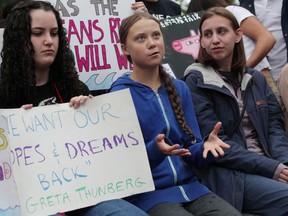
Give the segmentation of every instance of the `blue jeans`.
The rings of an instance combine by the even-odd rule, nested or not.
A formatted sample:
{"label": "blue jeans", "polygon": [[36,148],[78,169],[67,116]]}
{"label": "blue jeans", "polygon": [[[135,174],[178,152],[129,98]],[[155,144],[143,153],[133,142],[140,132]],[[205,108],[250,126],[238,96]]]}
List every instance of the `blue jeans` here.
{"label": "blue jeans", "polygon": [[260,176],[248,174],[245,174],[245,187],[244,194],[243,211],[246,212],[255,214],[263,216],[269,216],[273,215],[282,216],[288,216],[288,184],[280,182],[275,180]]}
{"label": "blue jeans", "polygon": [[100,203],[99,203],[94,206],[92,206],[80,209],[65,213],[67,214],[65,215],[72,216],[123,216],[148,216],[145,212],[128,202],[122,199],[116,199],[112,200],[104,201]]}

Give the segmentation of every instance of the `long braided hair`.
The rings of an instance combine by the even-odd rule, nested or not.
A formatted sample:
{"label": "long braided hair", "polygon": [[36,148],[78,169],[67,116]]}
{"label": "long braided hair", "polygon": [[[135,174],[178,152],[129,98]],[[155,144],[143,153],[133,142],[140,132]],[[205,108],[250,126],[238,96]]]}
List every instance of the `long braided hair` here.
{"label": "long braided hair", "polygon": [[[172,107],[174,113],[176,117],[179,124],[186,134],[189,135],[193,142],[194,140],[195,142],[195,137],[188,125],[185,119],[184,114],[181,103],[180,98],[178,94],[175,86],[173,83],[171,76],[166,72],[161,64],[159,66],[159,73],[161,82],[163,83],[167,91],[169,98],[170,103]],[[121,24],[119,31],[119,35],[121,44],[126,44],[126,41],[129,30],[136,22],[142,19],[151,19],[158,23],[160,27],[160,25],[159,21],[153,16],[147,13],[139,12],[135,12],[134,14],[124,19]],[[130,63],[133,63],[131,57],[132,56],[127,56],[127,60],[128,59]]]}

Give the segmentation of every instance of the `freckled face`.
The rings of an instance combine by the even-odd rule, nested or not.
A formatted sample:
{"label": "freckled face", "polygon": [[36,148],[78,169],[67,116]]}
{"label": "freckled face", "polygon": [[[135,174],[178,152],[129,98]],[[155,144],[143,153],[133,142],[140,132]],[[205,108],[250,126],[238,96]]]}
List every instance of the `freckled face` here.
{"label": "freckled face", "polygon": [[155,21],[151,19],[142,18],[133,25],[130,29],[127,36],[126,44],[122,44],[122,50],[124,54],[131,57],[134,66],[142,68],[157,67],[161,62],[163,58],[165,52],[165,48],[162,33],[159,24]]}
{"label": "freckled face", "polygon": [[213,15],[213,16],[205,20],[202,25],[201,30],[201,45],[206,51],[209,55],[213,57],[221,68],[230,68],[231,66],[233,54],[235,43],[238,43],[241,39],[242,35],[242,31],[243,30],[239,29],[235,31],[232,27],[231,21],[221,16],[217,15]]}
{"label": "freckled face", "polygon": [[58,27],[55,15],[52,11],[47,11],[40,9],[30,10],[31,22],[31,37],[30,39],[33,46],[34,52],[34,58],[36,69],[47,69],[54,61],[58,50],[59,42],[58,31]]}

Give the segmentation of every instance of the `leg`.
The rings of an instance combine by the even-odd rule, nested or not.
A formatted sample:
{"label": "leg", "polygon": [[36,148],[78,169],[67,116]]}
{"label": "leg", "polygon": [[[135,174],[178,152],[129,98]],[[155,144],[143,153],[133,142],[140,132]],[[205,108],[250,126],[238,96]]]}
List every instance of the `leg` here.
{"label": "leg", "polygon": [[147,212],[149,215],[150,216],[193,216],[193,215],[185,210],[182,204],[176,203],[161,203],[153,207]]}
{"label": "leg", "polygon": [[104,201],[93,206],[81,209],[80,209],[66,213],[69,216],[80,216],[78,215],[85,216],[136,216],[134,215],[141,216],[148,216],[145,212],[128,202],[122,199],[116,199],[112,200]]}
{"label": "leg", "polygon": [[288,215],[288,184],[280,182],[275,180],[260,176],[248,174],[246,174],[245,179],[245,186],[243,206],[243,210],[244,212],[267,216],[275,215],[280,216],[284,216]]}
{"label": "leg", "polygon": [[278,86],[280,99],[281,105],[284,111],[285,121],[285,128],[287,133],[288,131],[288,65],[287,63],[283,69],[282,69],[278,82]]}
{"label": "leg", "polygon": [[222,216],[226,215],[233,216],[241,216],[241,213],[224,200],[215,194],[211,193],[212,194],[207,194],[190,203],[185,204],[185,208],[196,216]]}

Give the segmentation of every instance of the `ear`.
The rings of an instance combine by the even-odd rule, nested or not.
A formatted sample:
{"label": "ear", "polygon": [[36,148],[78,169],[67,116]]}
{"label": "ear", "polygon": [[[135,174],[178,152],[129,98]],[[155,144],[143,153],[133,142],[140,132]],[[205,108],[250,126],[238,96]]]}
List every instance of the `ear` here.
{"label": "ear", "polygon": [[128,49],[126,45],[122,44],[121,43],[121,47],[123,54],[127,56],[130,55]]}
{"label": "ear", "polygon": [[201,37],[199,38],[201,47],[205,49],[204,43],[202,42]]}
{"label": "ear", "polygon": [[235,43],[239,43],[242,38],[243,32],[244,31],[240,28],[238,28],[235,32],[236,36],[235,41]]}

